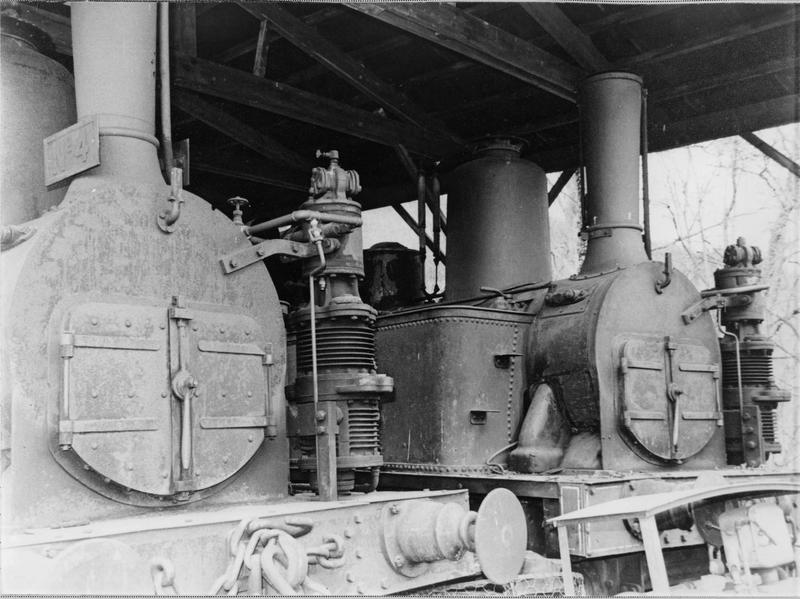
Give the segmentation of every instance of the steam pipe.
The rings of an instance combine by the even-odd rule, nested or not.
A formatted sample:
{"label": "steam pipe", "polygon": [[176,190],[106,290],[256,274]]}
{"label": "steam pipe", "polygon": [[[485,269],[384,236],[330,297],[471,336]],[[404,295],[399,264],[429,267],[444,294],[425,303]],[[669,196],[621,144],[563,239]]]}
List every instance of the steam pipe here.
{"label": "steam pipe", "polygon": [[642,194],[643,215],[644,233],[643,237],[645,253],[649,261],[652,260],[652,244],[650,222],[649,172],[648,164],[649,146],[648,134],[647,99],[647,90],[643,88],[642,93],[641,126],[641,144],[642,182]]}
{"label": "steam pipe", "polygon": [[274,229],[292,223],[316,219],[320,222],[324,222],[346,224],[355,227],[361,226],[362,220],[360,216],[353,216],[337,214],[325,213],[309,210],[299,210],[286,215],[272,219],[263,223],[243,228],[245,235],[256,234]]}
{"label": "steam pipe", "polygon": [[160,186],[164,185],[157,154],[158,141],[155,135],[155,76],[157,25],[157,5],[146,2],[75,2],[70,6],[73,50],[77,117],[79,121],[96,120],[101,138],[100,149],[100,164],[83,177],[105,177]]}
{"label": "steam pipe", "polygon": [[641,237],[642,228],[639,222],[639,164],[641,139],[642,79],[635,75],[622,72],[611,72],[590,76],[580,86],[582,152],[585,163],[585,176],[587,189],[585,230],[588,235],[587,254],[581,269],[581,274],[601,272],[640,263],[647,259]]}
{"label": "steam pipe", "polygon": [[160,109],[164,166],[164,171],[170,174],[170,182],[172,177],[173,155],[171,129],[170,69],[169,56],[169,2],[159,2],[159,38],[158,42],[159,52],[160,96]]}
{"label": "steam pipe", "polygon": [[419,170],[417,182],[417,219],[418,229],[419,247],[420,257],[424,260],[426,252],[425,234],[426,226],[426,214],[425,197],[426,191],[425,176],[423,172]]}
{"label": "steam pipe", "polygon": [[[320,227],[323,237],[328,238],[339,238],[353,231],[353,226],[339,223],[328,223]],[[305,242],[309,240],[309,236],[306,230],[294,230],[283,235],[282,238],[287,240]]]}

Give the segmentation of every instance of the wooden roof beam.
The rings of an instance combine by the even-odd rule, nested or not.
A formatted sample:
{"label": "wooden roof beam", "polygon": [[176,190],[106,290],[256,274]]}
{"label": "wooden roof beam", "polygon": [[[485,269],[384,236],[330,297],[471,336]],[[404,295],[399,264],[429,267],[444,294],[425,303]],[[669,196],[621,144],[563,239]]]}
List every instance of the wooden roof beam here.
{"label": "wooden roof beam", "polygon": [[769,13],[760,17],[746,21],[732,27],[722,34],[712,29],[705,33],[690,39],[674,43],[666,47],[657,48],[640,53],[635,56],[618,61],[616,66],[630,68],[645,64],[649,62],[662,61],[699,51],[713,46],[735,41],[748,36],[757,34],[789,24],[794,21],[794,8],[790,7],[777,13]]}
{"label": "wooden roof beam", "polygon": [[350,3],[345,6],[420,37],[538,87],[565,99],[575,102],[577,83],[583,74],[581,70],[521,39],[485,21],[447,4],[409,3],[383,4]]}
{"label": "wooden roof beam", "polygon": [[[710,90],[725,85],[731,85],[743,80],[795,68],[800,67],[800,56],[790,56],[758,64],[748,66],[742,69],[720,74],[711,78],[706,77],[664,89],[651,90],[648,97],[651,104],[661,104],[682,97]],[[569,112],[536,119],[511,128],[508,133],[522,136],[578,122],[578,112]],[[449,111],[441,114],[449,114],[455,111]]]}
{"label": "wooden roof beam", "polygon": [[192,158],[190,168],[198,171],[257,183],[269,186],[305,194],[308,192],[307,186],[303,186],[298,184],[274,177],[267,176],[257,171],[233,169],[225,166],[220,166],[216,160],[209,160],[198,158]]}
{"label": "wooden roof beam", "polygon": [[785,70],[796,69],[800,64],[800,58],[796,54],[748,66],[741,69],[720,73],[710,77],[705,77],[679,85],[672,86],[667,89],[657,90],[650,94],[651,100],[657,103],[665,102],[723,86],[736,84],[743,80],[767,75]]}
{"label": "wooden roof beam", "polygon": [[[244,55],[257,50],[259,41],[259,36],[245,39],[221,52],[213,58],[215,62],[226,63],[230,62]],[[302,18],[302,22],[309,26],[313,26],[331,19],[341,13],[334,7],[327,7],[309,14]],[[268,44],[274,42],[282,37],[278,34],[273,32],[266,36],[265,41]]]}
{"label": "wooden roof beam", "polygon": [[197,95],[176,88],[172,95],[172,102],[184,112],[252,150],[273,161],[297,170],[310,169],[313,165],[310,160],[304,158],[292,150],[283,146],[280,142],[244,123],[221,108]]}
{"label": "wooden roof beam", "polygon": [[580,29],[588,35],[591,35],[607,29],[631,24],[667,13],[683,7],[682,3],[674,3],[672,4],[658,4],[629,6],[622,10],[619,10],[600,18],[579,25]]}
{"label": "wooden roof beam", "polygon": [[582,32],[564,13],[557,5],[535,2],[523,2],[518,5],[537,22],[581,67],[589,72],[596,72],[610,69],[611,64],[594,45],[589,36]]}
{"label": "wooden roof beam", "polygon": [[656,150],[670,149],[691,143],[696,143],[726,137],[800,121],[800,104],[796,95],[792,94],[751,104],[731,107],[712,113],[695,116],[680,121],[668,123],[652,122],[649,127],[650,146]]}
{"label": "wooden roof beam", "polygon": [[741,133],[742,138],[770,158],[788,170],[797,177],[800,178],[800,164],[794,161],[753,133],[751,132]]}
{"label": "wooden roof beam", "polygon": [[[404,146],[399,145],[394,148],[398,158],[412,182],[416,185],[419,174],[417,168],[408,152]],[[425,191],[425,202],[432,213],[437,209],[438,201],[435,201],[433,190],[431,185],[426,182]],[[439,219],[441,231],[447,235],[447,220],[444,212],[439,206]]]}
{"label": "wooden roof beam", "polygon": [[[682,120],[670,122],[652,121],[648,126],[650,151],[655,152],[667,150],[691,144],[732,136],[800,121],[800,102],[795,94],[788,95],[741,106],[730,107],[716,112],[694,116]],[[549,172],[577,165],[578,151],[577,143],[551,149],[531,152],[526,157],[543,166]]]}
{"label": "wooden roof beam", "polygon": [[181,54],[191,56],[197,56],[197,4],[190,2],[174,3],[170,8],[170,23],[171,49],[174,54]]}
{"label": "wooden roof beam", "polygon": [[410,151],[430,157],[438,158],[458,148],[451,141],[422,128],[390,120],[382,116],[267,79],[258,77],[246,72],[198,58],[176,57],[173,63],[174,85],[180,87],[259,109],[377,143],[393,147],[400,143],[407,146]]}
{"label": "wooden roof beam", "polygon": [[[410,228],[418,235],[419,225],[413,217],[401,204],[395,204],[391,206],[395,211]],[[446,265],[446,257],[443,251],[435,249],[433,240],[425,233],[425,244],[435,255],[441,263]]]}
{"label": "wooden roof beam", "polygon": [[257,4],[240,3],[241,8],[260,20],[267,20],[272,28],[296,47],[335,73],[354,87],[389,111],[418,127],[430,129],[461,144],[456,135],[446,130],[444,126],[411,101],[411,100],[324,37],[314,28],[305,24],[290,13],[276,4],[262,3]]}
{"label": "wooden roof beam", "polygon": [[572,167],[564,170],[548,192],[548,202],[551,206],[557,199],[561,192],[577,171],[577,168]]}

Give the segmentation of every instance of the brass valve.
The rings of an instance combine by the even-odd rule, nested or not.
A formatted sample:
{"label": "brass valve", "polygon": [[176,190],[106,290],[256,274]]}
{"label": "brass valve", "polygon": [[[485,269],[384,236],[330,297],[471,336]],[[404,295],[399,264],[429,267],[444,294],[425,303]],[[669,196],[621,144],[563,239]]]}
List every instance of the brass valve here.
{"label": "brass valve", "polygon": [[752,267],[762,262],[762,255],[760,249],[755,246],[747,246],[745,238],[739,236],[735,245],[731,245],[725,248],[723,259],[726,266],[731,267]]}
{"label": "brass valve", "polygon": [[243,214],[242,207],[249,207],[249,202],[246,198],[235,196],[227,200],[228,204],[232,205],[234,208],[232,215],[233,217],[233,224],[240,226],[244,225],[242,218]]}
{"label": "brass valve", "polygon": [[343,169],[338,165],[339,155],[335,149],[328,152],[317,151],[315,156],[329,159],[329,168],[318,167],[312,168],[311,181],[309,192],[312,197],[316,199],[345,200],[361,192],[359,176],[356,171]]}

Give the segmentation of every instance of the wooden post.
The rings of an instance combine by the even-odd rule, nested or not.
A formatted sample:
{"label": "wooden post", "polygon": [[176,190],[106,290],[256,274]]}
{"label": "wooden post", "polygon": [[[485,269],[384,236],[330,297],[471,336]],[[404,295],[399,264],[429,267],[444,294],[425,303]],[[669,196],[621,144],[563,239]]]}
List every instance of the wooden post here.
{"label": "wooden post", "polygon": [[197,56],[196,13],[196,4],[192,2],[182,2],[173,4],[171,7],[170,23],[172,44],[172,51],[176,54],[191,56]]}
{"label": "wooden post", "polygon": [[266,75],[267,63],[267,59],[269,47],[268,30],[268,19],[262,19],[260,24],[253,69],[253,74],[258,77],[263,77]]}
{"label": "wooden post", "polygon": [[567,524],[563,524],[558,526],[559,551],[562,565],[562,576],[565,596],[575,596],[574,580],[571,565],[571,560],[569,548]]}
{"label": "wooden post", "polygon": [[641,531],[653,593],[657,595],[669,595],[669,583],[660,540],[660,534],[657,528],[654,515],[646,518],[640,518],[639,520]]}

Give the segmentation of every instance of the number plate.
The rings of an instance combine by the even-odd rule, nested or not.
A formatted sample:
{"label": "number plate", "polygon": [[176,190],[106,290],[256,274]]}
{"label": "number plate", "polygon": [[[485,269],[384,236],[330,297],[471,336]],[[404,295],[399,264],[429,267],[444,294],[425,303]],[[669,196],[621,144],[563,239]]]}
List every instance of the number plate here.
{"label": "number plate", "polygon": [[45,184],[49,186],[94,167],[100,164],[99,149],[99,132],[96,120],[81,122],[60,131],[44,139],[44,164]]}

